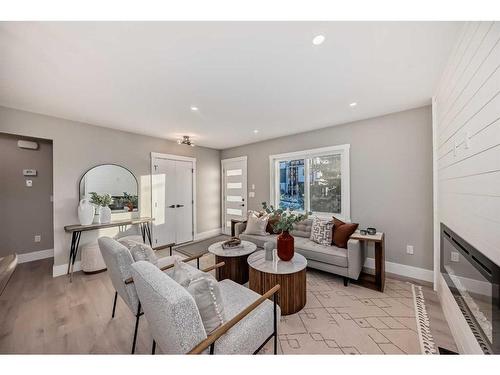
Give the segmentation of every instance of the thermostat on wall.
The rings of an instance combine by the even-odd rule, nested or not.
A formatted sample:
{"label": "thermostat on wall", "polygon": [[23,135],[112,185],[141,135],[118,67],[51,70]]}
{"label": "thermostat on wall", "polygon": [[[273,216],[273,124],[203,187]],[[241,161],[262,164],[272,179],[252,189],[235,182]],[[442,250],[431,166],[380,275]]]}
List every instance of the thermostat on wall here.
{"label": "thermostat on wall", "polygon": [[37,170],[33,169],[23,169],[23,175],[26,176],[37,176]]}

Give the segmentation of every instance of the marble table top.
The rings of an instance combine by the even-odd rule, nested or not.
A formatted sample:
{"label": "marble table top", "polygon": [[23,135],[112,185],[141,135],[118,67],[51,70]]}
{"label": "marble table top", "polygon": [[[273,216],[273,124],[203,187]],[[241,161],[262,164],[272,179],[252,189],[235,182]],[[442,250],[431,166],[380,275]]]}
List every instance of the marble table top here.
{"label": "marble table top", "polygon": [[247,255],[252,253],[256,250],[257,246],[253,243],[248,241],[241,241],[243,247],[234,249],[222,249],[222,243],[226,241],[220,241],[209,246],[208,251],[218,256],[227,257],[235,257]]}
{"label": "marble table top", "polygon": [[276,250],[274,250],[273,256],[273,260],[265,260],[265,254],[264,250],[260,250],[255,252],[248,257],[248,262],[249,266],[261,272],[273,274],[289,274],[299,272],[307,267],[307,261],[305,257],[295,252],[293,258],[289,261],[282,261],[277,255]]}

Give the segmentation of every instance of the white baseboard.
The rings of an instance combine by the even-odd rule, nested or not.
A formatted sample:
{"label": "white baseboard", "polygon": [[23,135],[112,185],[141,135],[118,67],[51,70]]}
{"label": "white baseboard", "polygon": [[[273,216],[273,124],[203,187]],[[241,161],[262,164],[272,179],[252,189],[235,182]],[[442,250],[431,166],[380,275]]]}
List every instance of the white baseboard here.
{"label": "white baseboard", "polygon": [[[54,265],[53,268],[53,277],[57,277],[59,276],[66,275],[67,274],[68,264],[64,264],[62,265]],[[81,270],[81,265],[80,261],[75,261],[74,267],[73,271],[76,272]]]}
{"label": "white baseboard", "polygon": [[43,250],[27,253],[21,254],[17,254],[18,258],[18,263],[23,263],[30,262],[42,259],[51,258],[54,256],[54,249],[46,249],[48,250]]}
{"label": "white baseboard", "polygon": [[[433,282],[434,271],[417,267],[391,262],[385,261],[385,270],[386,272],[415,279],[431,282]],[[364,266],[365,268],[374,269],[375,267],[375,262],[373,258],[366,258]]]}
{"label": "white baseboard", "polygon": [[199,241],[207,239],[218,235],[222,233],[222,229],[221,228],[217,228],[215,229],[199,233],[196,233],[194,237],[194,241]]}

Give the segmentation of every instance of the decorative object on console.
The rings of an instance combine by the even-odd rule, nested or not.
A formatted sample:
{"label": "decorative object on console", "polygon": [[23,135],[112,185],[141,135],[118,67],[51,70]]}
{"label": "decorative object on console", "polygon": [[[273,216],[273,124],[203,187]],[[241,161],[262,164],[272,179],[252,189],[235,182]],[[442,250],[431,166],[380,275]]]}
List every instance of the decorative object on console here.
{"label": "decorative object on console", "polygon": [[228,240],[223,242],[221,246],[222,246],[223,249],[229,249],[242,248],[243,246],[240,239],[236,237],[232,237],[232,238]]}
{"label": "decorative object on console", "polygon": [[361,235],[367,235],[367,231],[363,229],[361,229],[360,232]]}
{"label": "decorative object on console", "polygon": [[331,244],[332,239],[333,223],[332,221],[325,220],[315,217],[313,220],[313,222],[310,239],[311,240],[319,244],[327,246]]}
{"label": "decorative object on console", "polygon": [[333,245],[342,248],[347,248],[347,243],[350,237],[356,230],[359,224],[355,223],[346,223],[334,217],[333,216],[334,224],[332,242]]}
{"label": "decorative object on console", "polygon": [[92,224],[94,217],[94,206],[90,203],[88,199],[83,199],[79,201],[78,211],[78,215],[79,221],[81,225],[88,225]]}
{"label": "decorative object on console", "polygon": [[284,261],[288,261],[292,259],[294,255],[294,238],[289,232],[294,229],[294,224],[307,219],[309,213],[303,214],[296,214],[289,211],[290,210],[275,209],[272,205],[268,206],[266,202],[262,202],[263,210],[271,217],[279,219],[274,226],[274,231],[281,231],[277,238],[277,252],[280,259]]}
{"label": "decorative object on console", "polygon": [[111,222],[111,210],[109,207],[113,200],[110,194],[106,194],[100,195],[95,192],[91,192],[91,203],[99,207],[98,211],[99,219],[98,223],[106,224]]}
{"label": "decorative object on console", "polygon": [[370,227],[366,228],[366,230],[367,234],[371,235],[375,235],[377,232],[376,228]]}

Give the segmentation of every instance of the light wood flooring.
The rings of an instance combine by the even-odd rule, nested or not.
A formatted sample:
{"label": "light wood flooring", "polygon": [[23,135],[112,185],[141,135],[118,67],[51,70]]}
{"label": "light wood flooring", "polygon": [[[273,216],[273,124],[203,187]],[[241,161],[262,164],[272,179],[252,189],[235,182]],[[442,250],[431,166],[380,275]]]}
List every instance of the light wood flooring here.
{"label": "light wood flooring", "polygon": [[[66,276],[52,278],[52,258],[39,261],[21,264],[16,269],[3,293],[0,297],[0,353],[39,354],[43,353],[74,354],[98,353],[119,354],[126,354],[130,353],[135,318],[123,301],[119,298],[115,318],[111,318],[114,289],[106,272],[90,275],[76,271],[71,284]],[[431,319],[431,327],[437,344],[452,350],[456,348],[443,315],[436,294],[427,286],[425,294]],[[152,340],[145,317],[141,317],[136,353],[143,354],[150,353]],[[201,267],[206,267],[213,264],[213,256],[207,255],[202,258]]]}

